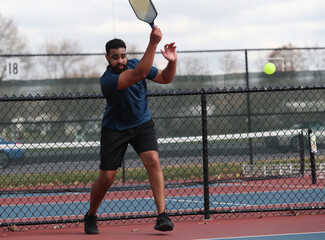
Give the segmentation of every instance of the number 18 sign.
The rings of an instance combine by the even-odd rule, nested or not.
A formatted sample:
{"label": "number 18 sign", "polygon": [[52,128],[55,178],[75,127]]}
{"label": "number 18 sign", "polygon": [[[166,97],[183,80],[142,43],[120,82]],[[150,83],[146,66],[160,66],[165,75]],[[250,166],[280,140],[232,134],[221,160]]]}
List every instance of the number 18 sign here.
{"label": "number 18 sign", "polygon": [[20,63],[20,59],[18,58],[7,58],[6,61],[6,79],[9,80],[20,80],[20,67],[21,67]]}

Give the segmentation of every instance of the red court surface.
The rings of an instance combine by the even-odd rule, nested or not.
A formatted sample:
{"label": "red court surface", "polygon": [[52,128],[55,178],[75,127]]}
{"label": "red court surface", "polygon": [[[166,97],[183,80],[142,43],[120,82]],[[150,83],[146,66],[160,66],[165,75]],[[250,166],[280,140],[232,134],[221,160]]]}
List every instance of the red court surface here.
{"label": "red court surface", "polygon": [[[211,239],[226,238],[269,235],[282,234],[312,233],[317,232],[325,232],[325,214],[319,215],[284,216],[270,217],[265,217],[261,218],[253,217],[236,219],[187,221],[181,221],[175,222],[175,227],[174,231],[165,233],[153,230],[153,223],[116,225],[100,225],[100,235],[87,235],[83,233],[83,223],[76,227],[68,227],[57,229],[45,229],[43,228],[17,232],[0,231],[0,239],[13,239],[36,240],[40,239],[53,240],[80,240],[87,239],[106,240],[110,239],[121,240],[139,239],[143,240],[148,239],[152,240],[159,239],[175,239],[179,240],[198,239]],[[298,236],[296,239],[300,239]]]}

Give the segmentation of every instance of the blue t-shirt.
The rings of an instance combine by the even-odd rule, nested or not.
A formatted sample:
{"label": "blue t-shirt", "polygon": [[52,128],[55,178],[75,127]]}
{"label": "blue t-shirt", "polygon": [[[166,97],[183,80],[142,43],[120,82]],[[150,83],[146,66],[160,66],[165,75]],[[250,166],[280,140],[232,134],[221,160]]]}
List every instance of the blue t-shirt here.
{"label": "blue t-shirt", "polygon": [[[137,126],[151,119],[151,116],[148,105],[147,90],[147,85],[145,79],[142,80],[125,89],[118,90],[118,82],[119,74],[113,72],[108,68],[100,79],[101,87],[102,92],[107,102],[102,122],[102,126],[105,127],[118,130],[123,130]],[[146,78],[152,80],[158,75],[158,68],[152,67]],[[132,59],[127,61],[127,69],[134,69],[140,60],[136,59]]]}

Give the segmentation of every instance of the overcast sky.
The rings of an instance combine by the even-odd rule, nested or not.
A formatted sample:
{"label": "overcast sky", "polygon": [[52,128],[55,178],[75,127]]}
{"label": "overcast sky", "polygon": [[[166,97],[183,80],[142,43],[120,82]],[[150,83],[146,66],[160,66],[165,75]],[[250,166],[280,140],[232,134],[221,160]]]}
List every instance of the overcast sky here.
{"label": "overcast sky", "polygon": [[[159,47],[160,49],[165,43],[175,41],[179,50],[235,49],[240,48],[265,48],[280,47],[285,44],[290,43],[297,47],[314,46],[325,46],[325,0],[198,0],[153,0],[158,13],[155,23],[162,29],[163,39]],[[104,46],[107,40],[115,37],[124,39],[127,44],[134,44],[139,51],[144,51],[147,43],[150,30],[150,26],[136,18],[127,0],[0,0],[0,12],[4,17],[13,19],[20,32],[26,37],[31,51],[37,53],[40,45],[46,41],[61,40],[65,38],[78,41],[82,48],[83,52],[104,52]]]}

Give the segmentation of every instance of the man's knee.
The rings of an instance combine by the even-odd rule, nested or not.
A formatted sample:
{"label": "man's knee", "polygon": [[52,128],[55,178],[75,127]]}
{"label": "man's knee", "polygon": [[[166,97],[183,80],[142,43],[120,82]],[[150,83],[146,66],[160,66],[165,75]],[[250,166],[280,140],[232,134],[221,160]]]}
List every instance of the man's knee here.
{"label": "man's knee", "polygon": [[98,181],[102,182],[100,183],[102,184],[109,187],[110,186],[111,186],[115,179],[116,174],[117,170],[100,170],[100,172],[99,176]]}
{"label": "man's knee", "polygon": [[141,160],[142,158],[143,164],[144,164],[146,168],[160,168],[160,161],[158,153],[155,151],[148,151],[150,152],[141,153],[140,156]]}

